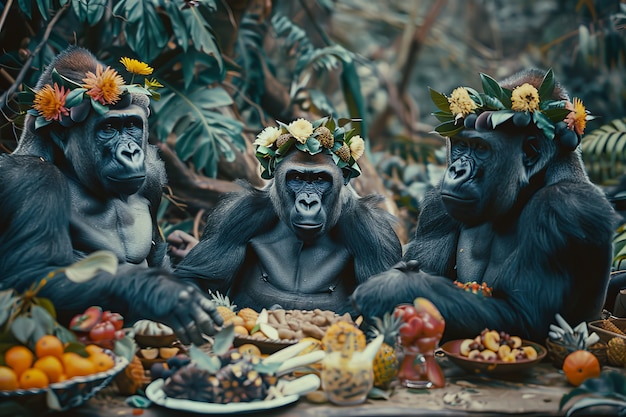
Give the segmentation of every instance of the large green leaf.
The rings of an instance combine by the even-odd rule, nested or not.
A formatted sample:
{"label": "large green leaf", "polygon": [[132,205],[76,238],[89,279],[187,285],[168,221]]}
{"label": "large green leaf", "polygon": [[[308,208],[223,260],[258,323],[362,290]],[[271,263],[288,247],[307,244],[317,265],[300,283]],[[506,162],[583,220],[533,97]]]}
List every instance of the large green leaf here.
{"label": "large green leaf", "polygon": [[[232,98],[222,87],[208,88],[204,85],[193,84],[191,89],[186,90],[178,86],[172,85],[166,85],[166,89],[160,101],[152,104],[156,115],[153,127],[157,132],[158,137],[165,138],[173,132],[176,136],[175,150],[180,159],[184,161],[193,161],[194,165],[208,176],[213,177],[217,176],[217,166],[221,156],[227,161],[232,161],[235,157],[233,147],[241,151],[245,150],[245,141],[242,136],[243,125],[239,121],[219,112],[219,107],[232,105]],[[168,117],[158,117],[159,113]]]}
{"label": "large green leaf", "polygon": [[32,18],[32,1],[30,0],[18,0],[18,4],[20,9],[28,18],[30,21]]}
{"label": "large green leaf", "polygon": [[181,11],[181,14],[185,22],[196,50],[201,51],[205,54],[213,57],[217,62],[221,72],[223,69],[223,62],[220,49],[217,43],[211,27],[204,17],[196,7],[191,7]]}
{"label": "large green leaf", "polygon": [[78,1],[72,1],[72,8],[80,22],[86,23],[90,26],[93,26],[100,21],[106,10],[108,0],[80,0]]}
{"label": "large green leaf", "polygon": [[52,4],[52,0],[36,0],[36,3],[39,11],[44,20],[48,20],[50,16],[50,12],[53,8]]}
{"label": "large green leaf", "polygon": [[583,137],[581,144],[583,159],[587,171],[590,177],[594,182],[601,183],[614,179],[621,175],[626,165],[626,118],[614,120],[592,131]]}
{"label": "large green leaf", "polygon": [[124,32],[127,42],[130,47],[139,57],[143,61],[149,62],[159,55],[168,40],[168,33],[165,28],[153,3],[147,0],[123,0],[123,7],[120,2],[116,8],[116,12],[123,15],[126,20],[126,24],[124,28]]}

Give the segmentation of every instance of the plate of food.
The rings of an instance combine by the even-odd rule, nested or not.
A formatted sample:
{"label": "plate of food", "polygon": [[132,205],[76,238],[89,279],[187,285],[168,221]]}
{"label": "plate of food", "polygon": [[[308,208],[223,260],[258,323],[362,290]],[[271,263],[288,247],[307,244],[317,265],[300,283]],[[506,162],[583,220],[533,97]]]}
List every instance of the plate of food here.
{"label": "plate of food", "polygon": [[234,343],[236,347],[246,344],[255,344],[263,353],[270,354],[292,345],[306,338],[322,339],[330,326],[339,321],[354,323],[349,314],[340,315],[332,311],[316,309],[312,310],[286,310],[282,309],[255,311],[250,308],[244,308],[224,319],[225,324],[234,324],[236,333]]}
{"label": "plate of food", "polygon": [[163,379],[157,379],[147,386],[145,392],[148,399],[161,406],[169,409],[206,414],[226,414],[249,413],[279,408],[298,401],[299,395],[293,395],[281,396],[267,400],[258,400],[246,402],[215,403],[168,397],[163,390],[163,386],[165,382]]}
{"label": "plate of food", "polygon": [[440,349],[451,361],[470,373],[505,374],[526,371],[541,361],[547,355],[547,351],[541,344],[522,339],[517,336],[511,336],[504,332],[498,332],[494,330],[485,330],[479,335],[472,339],[460,339],[449,341],[443,344]]}

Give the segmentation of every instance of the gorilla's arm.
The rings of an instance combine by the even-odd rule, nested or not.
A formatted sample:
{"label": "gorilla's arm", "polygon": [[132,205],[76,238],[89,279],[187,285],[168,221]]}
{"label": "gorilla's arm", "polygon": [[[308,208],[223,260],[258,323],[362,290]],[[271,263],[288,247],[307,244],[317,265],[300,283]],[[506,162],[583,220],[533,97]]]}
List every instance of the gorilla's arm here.
{"label": "gorilla's arm", "polygon": [[199,242],[176,267],[174,272],[177,277],[194,282],[204,289],[217,290],[224,294],[228,291],[234,278],[242,265],[246,255],[246,247],[251,238],[274,226],[278,219],[273,209],[266,189],[258,190],[247,184],[240,182],[245,191],[227,195],[209,216],[203,234]]}
{"label": "gorilla's arm", "polygon": [[392,227],[394,219],[390,214],[379,207],[382,197],[374,195],[354,199],[349,189],[344,188],[343,193],[349,193],[350,198],[344,203],[338,225],[341,241],[345,243],[354,258],[354,266],[357,283],[365,282],[371,276],[386,270],[395,264],[400,259],[402,251],[400,242]]}
{"label": "gorilla's arm", "polygon": [[[21,292],[51,272],[74,263],[72,246],[69,231],[70,197],[65,178],[56,167],[36,157],[3,154],[0,158],[0,222],[0,270],[3,274],[0,283],[2,289],[12,288]],[[51,299],[54,304],[61,322],[67,322],[72,315],[82,312],[88,305],[96,305],[122,313],[129,324],[142,317],[161,321],[173,327],[183,342],[203,343],[201,332],[211,334],[214,330],[212,319],[220,325],[222,321],[212,303],[193,289],[170,278],[165,270],[121,264],[116,275],[101,272],[85,283],[74,283],[60,273],[46,283],[38,295]]]}
{"label": "gorilla's arm", "polygon": [[156,147],[152,145],[148,145],[146,151],[146,182],[140,192],[145,196],[150,203],[150,214],[152,219],[153,231],[153,243],[152,248],[147,258],[147,262],[149,266],[158,266],[169,267],[169,258],[167,255],[167,245],[160,229],[157,217],[162,195],[163,184],[167,182],[164,163],[160,158]]}
{"label": "gorilla's arm", "polygon": [[[357,308],[368,317],[379,316],[386,311],[390,311],[399,303],[412,302],[415,297],[422,296],[431,300],[446,318],[455,317],[446,322],[445,339],[473,337],[486,327],[500,329],[536,340],[544,339],[556,312],[561,312],[570,322],[593,318],[600,311],[609,274],[607,266],[612,252],[611,245],[597,242],[610,242],[613,233],[614,215],[609,205],[599,194],[596,188],[587,184],[562,183],[541,189],[523,210],[518,224],[519,244],[512,248],[509,258],[502,266],[493,282],[487,283],[494,288],[493,297],[481,297],[462,290],[452,283],[455,277],[449,270],[449,265],[453,265],[456,243],[451,244],[449,225],[441,224],[441,239],[449,243],[431,250],[428,242],[423,243],[418,230],[416,247],[418,262],[402,263],[390,270],[372,278],[357,288],[353,296]],[[429,204],[438,204],[436,196]],[[571,298],[572,293],[581,295],[576,299]],[[437,228],[429,231],[434,237]]]}

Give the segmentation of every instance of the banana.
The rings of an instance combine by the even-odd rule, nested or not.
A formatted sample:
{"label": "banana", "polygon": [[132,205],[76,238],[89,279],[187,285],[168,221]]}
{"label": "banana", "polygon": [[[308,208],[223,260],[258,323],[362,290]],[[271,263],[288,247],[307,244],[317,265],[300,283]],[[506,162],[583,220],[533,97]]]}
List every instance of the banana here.
{"label": "banana", "polygon": [[300,356],[296,356],[286,360],[281,365],[276,372],[277,375],[283,375],[287,373],[296,368],[312,364],[320,361],[326,356],[326,352],[321,350],[317,350]]}
{"label": "banana", "polygon": [[310,392],[317,390],[319,387],[321,382],[319,376],[315,374],[308,374],[293,380],[288,381],[283,379],[279,380],[278,386],[279,390],[284,396],[295,395],[304,395]]}
{"label": "banana", "polygon": [[313,344],[313,341],[308,340],[304,341],[301,341],[295,344],[282,349],[274,353],[263,360],[263,362],[267,364],[272,363],[279,363],[291,358],[297,355]]}

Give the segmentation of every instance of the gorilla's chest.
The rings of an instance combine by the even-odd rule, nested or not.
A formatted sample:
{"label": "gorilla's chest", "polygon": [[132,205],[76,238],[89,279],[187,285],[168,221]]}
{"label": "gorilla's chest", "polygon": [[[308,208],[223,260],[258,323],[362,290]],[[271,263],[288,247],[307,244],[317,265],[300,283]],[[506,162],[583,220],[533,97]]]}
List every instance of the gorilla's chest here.
{"label": "gorilla's chest", "polygon": [[120,260],[131,263],[140,263],[144,262],[149,253],[152,243],[152,224],[148,200],[138,195],[131,195],[124,201],[117,199],[99,200],[83,196],[79,199],[74,199],[72,205],[71,228],[71,235],[74,249],[79,251],[88,253],[97,250],[108,250],[114,252]]}
{"label": "gorilla's chest", "polygon": [[515,239],[515,234],[503,234],[494,232],[490,224],[484,224],[479,226],[462,230],[459,236],[456,249],[456,267],[458,279],[464,282],[475,281],[485,281],[491,286],[502,269],[515,251],[516,242]]}
{"label": "gorilla's chest", "polygon": [[280,221],[276,229],[267,234],[253,238],[248,245],[246,259],[238,277],[237,282],[230,295],[238,305],[262,307],[268,308],[274,304],[278,304],[287,309],[309,309],[318,308],[343,312],[349,295],[354,289],[356,284],[352,259],[345,246],[339,244],[326,235],[312,244],[306,244],[296,238]]}

